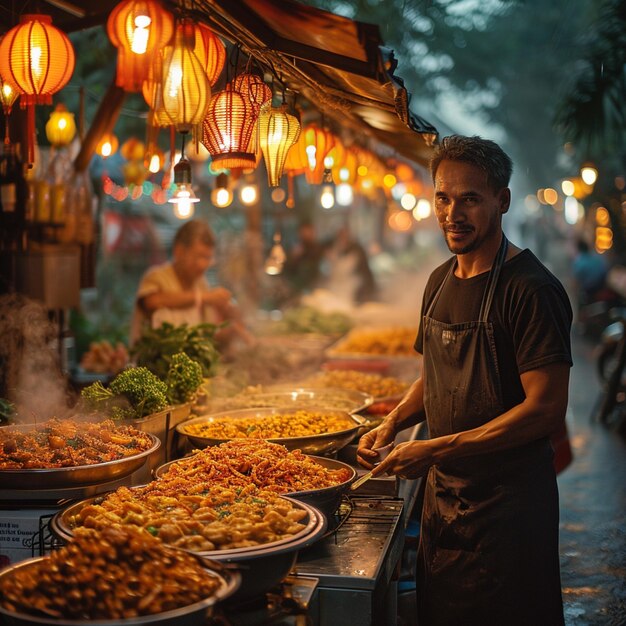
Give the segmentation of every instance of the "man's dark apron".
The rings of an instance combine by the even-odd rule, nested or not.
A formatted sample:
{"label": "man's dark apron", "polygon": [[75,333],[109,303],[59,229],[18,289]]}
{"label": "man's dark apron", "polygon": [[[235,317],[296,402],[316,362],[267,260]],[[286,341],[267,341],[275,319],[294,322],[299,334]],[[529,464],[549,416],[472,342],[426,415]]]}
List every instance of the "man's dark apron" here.
{"label": "man's dark apron", "polygon": [[[563,623],[558,557],[558,498],[551,450],[546,440],[525,446],[463,459],[431,467],[426,483],[418,560],[418,586],[419,626],[466,626],[474,624],[484,626],[557,626]],[[430,438],[469,430],[484,424],[504,412],[505,406],[502,395],[493,328],[488,318],[508,244],[505,237],[489,274],[478,321],[447,325],[432,318],[436,303],[456,264],[452,266],[424,315],[424,398]]]}

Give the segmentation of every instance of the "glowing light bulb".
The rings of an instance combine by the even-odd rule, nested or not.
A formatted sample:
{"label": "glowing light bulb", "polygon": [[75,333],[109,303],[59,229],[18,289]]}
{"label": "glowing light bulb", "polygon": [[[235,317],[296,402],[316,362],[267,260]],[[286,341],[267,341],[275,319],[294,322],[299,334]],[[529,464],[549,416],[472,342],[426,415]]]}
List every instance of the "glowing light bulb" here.
{"label": "glowing light bulb", "polygon": [[335,202],[335,197],[334,190],[332,185],[325,185],[322,187],[322,191],[320,199],[321,206],[325,209],[330,209],[334,206]]}
{"label": "glowing light bulb", "polygon": [[151,17],[144,15],[140,15],[135,18],[135,28],[133,32],[132,38],[131,51],[136,54],[144,54],[146,51],[150,32],[148,28],[151,23]]}
{"label": "glowing light bulb", "polygon": [[246,205],[251,205],[255,203],[257,199],[258,195],[258,191],[256,185],[248,184],[241,188],[240,196],[242,203]]}
{"label": "glowing light bulb", "polygon": [[588,185],[592,185],[596,182],[598,174],[597,170],[595,168],[588,166],[581,168],[581,177],[584,182]]}
{"label": "glowing light bulb", "polygon": [[107,141],[103,145],[102,143],[101,151],[101,155],[104,159],[110,156],[112,152],[112,147],[111,143]]}
{"label": "glowing light bulb", "polygon": [[161,167],[161,163],[160,158],[158,154],[155,154],[151,156],[149,166],[148,168],[151,173],[157,173],[159,172]]}

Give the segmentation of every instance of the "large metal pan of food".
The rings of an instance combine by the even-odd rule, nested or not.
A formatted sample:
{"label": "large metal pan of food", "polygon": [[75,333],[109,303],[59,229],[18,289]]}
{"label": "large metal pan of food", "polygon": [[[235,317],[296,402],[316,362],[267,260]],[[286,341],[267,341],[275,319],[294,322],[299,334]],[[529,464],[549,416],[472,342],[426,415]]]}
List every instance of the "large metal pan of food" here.
{"label": "large metal pan of food", "polygon": [[240,586],[241,576],[237,571],[220,563],[168,546],[138,527],[110,526],[100,531],[84,529],[67,545],[49,555],[23,561],[0,572],[0,620],[4,624],[27,626],[41,625],[56,626],[135,626],[157,624],[161,626],[201,626],[212,613],[215,605],[233,595]]}
{"label": "large metal pan of food", "polygon": [[308,407],[304,409],[263,408],[228,411],[205,415],[187,420],[176,427],[179,433],[188,437],[192,444],[198,447],[217,445],[235,439],[249,438],[262,439],[281,444],[290,450],[298,449],[307,454],[328,455],[335,453],[350,442],[364,426],[363,418],[346,412],[320,407]]}
{"label": "large metal pan of food", "polygon": [[59,489],[110,482],[127,476],[143,466],[147,459],[158,450],[161,444],[159,438],[128,425],[117,425],[111,420],[92,422],[53,419],[43,423],[0,427],[0,489]]}
{"label": "large metal pan of food", "polygon": [[168,544],[220,562],[241,565],[242,582],[233,599],[253,597],[275,586],[289,573],[295,562],[298,551],[312,544],[323,536],[326,528],[326,518],[319,510],[303,502],[252,487],[237,494],[237,490],[214,485],[201,485],[203,492],[186,493],[173,483],[167,489],[160,479],[141,487],[129,489],[123,487],[105,496],[87,499],[71,505],[53,517],[51,527],[54,534],[65,541],[71,540],[79,529],[85,526],[101,531],[112,525],[139,525]]}
{"label": "large metal pan of food", "polygon": [[238,439],[216,446],[209,446],[183,459],[172,461],[157,468],[153,475],[159,480],[176,482],[182,489],[191,488],[206,481],[232,487],[245,488],[251,484],[264,489],[269,489],[280,495],[286,495],[307,503],[315,507],[328,517],[336,511],[343,497],[356,477],[356,470],[348,464],[330,458],[306,455],[298,450],[290,451],[284,446],[262,440]]}
{"label": "large metal pan of food", "polygon": [[211,413],[252,408],[262,408],[266,407],[279,408],[303,408],[311,406],[319,407],[323,406],[337,410],[353,413],[358,413],[368,408],[375,399],[369,394],[354,390],[325,387],[314,388],[305,386],[283,385],[262,387],[258,390],[245,391],[231,397],[215,397],[208,400],[207,407]]}

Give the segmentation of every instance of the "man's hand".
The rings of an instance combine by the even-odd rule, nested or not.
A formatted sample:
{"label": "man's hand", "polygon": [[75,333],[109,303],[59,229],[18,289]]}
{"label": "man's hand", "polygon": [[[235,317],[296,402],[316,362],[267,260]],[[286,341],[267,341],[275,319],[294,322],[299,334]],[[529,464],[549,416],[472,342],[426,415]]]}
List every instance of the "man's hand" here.
{"label": "man's hand", "polygon": [[393,442],[395,437],[395,431],[392,426],[390,420],[386,419],[382,424],[366,433],[360,438],[357,450],[357,460],[360,464],[368,469],[372,469],[379,459],[379,455],[375,450]]}
{"label": "man's hand", "polygon": [[232,296],[230,291],[222,287],[216,287],[202,293],[202,303],[216,308],[220,313],[225,312],[228,310]]}
{"label": "man's hand", "polygon": [[372,470],[373,477],[385,474],[393,474],[403,478],[407,478],[414,479],[425,475],[434,461],[433,456],[433,451],[436,446],[436,440],[416,440],[398,444],[385,460],[384,460]]}

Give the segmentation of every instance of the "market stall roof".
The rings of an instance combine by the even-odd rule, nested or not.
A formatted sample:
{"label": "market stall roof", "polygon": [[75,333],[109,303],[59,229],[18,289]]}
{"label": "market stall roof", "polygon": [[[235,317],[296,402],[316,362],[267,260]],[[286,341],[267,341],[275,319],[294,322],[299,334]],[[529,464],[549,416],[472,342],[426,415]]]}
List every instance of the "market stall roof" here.
{"label": "market stall roof", "polygon": [[[410,96],[401,79],[393,74],[397,64],[392,50],[384,47],[378,26],[357,21],[290,0],[194,0],[187,5],[196,19],[206,22],[217,32],[269,67],[289,89],[301,94],[342,128],[349,128],[360,137],[364,135],[396,151],[406,158],[421,164],[426,163],[437,135],[435,127],[409,109]],[[68,32],[105,23],[109,13],[120,0],[42,0],[40,10],[51,15],[55,24]],[[15,23],[15,13],[11,14],[3,5],[0,14],[0,30],[5,31]],[[15,12],[21,3],[28,12],[28,0],[12,5]],[[175,8],[179,3],[167,0],[167,4]]]}

